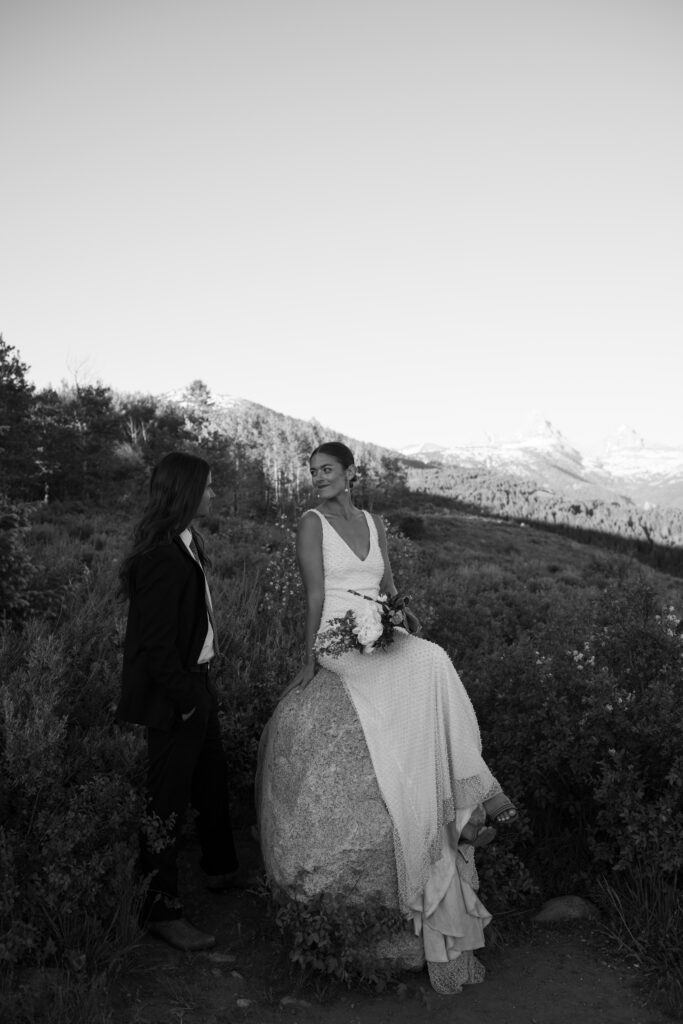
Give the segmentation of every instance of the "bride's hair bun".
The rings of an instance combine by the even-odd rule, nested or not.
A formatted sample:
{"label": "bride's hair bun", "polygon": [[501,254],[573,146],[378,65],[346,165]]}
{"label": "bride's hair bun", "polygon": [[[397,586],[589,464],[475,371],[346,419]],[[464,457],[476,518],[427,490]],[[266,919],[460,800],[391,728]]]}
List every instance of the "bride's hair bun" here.
{"label": "bride's hair bun", "polygon": [[[330,456],[340,463],[343,469],[347,469],[352,466],[355,466],[355,460],[352,452],[344,443],[333,441],[335,442],[325,442],[320,445],[311,453],[309,461],[316,455],[321,454],[325,454]],[[356,479],[356,473],[349,483]]]}

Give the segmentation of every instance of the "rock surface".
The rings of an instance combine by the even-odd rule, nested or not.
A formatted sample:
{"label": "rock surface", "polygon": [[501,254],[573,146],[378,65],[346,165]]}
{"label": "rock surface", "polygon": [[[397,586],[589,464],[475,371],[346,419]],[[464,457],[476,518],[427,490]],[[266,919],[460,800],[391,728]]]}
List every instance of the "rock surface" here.
{"label": "rock surface", "polygon": [[[304,901],[323,893],[340,896],[353,905],[377,901],[386,908],[398,910],[399,906],[392,823],[380,793],[360,722],[338,676],[322,669],[304,691],[294,691],[276,708],[261,738],[256,785],[256,800],[261,848],[266,872],[273,887]],[[378,959],[398,961],[406,969],[419,969],[424,963],[423,940],[406,931],[393,942],[384,940],[377,952]]]}

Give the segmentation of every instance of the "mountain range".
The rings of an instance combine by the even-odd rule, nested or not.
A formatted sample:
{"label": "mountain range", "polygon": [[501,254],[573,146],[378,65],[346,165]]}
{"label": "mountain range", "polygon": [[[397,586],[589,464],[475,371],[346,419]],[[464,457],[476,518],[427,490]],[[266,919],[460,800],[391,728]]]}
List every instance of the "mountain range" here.
{"label": "mountain range", "polygon": [[402,449],[403,456],[423,463],[485,470],[491,473],[532,481],[568,498],[632,503],[645,508],[656,506],[683,508],[683,448],[647,444],[631,427],[622,427],[606,444],[601,455],[586,455],[567,440],[549,420],[540,420],[523,436],[516,440],[450,447],[429,443],[410,446]]}
{"label": "mountain range", "polygon": [[[535,416],[522,436],[515,439],[449,447],[436,443],[421,443],[393,451],[368,440],[362,441],[333,430],[326,432],[347,442],[356,450],[369,448],[402,459],[410,469],[411,485],[430,490],[434,467],[474,470],[494,481],[498,478],[510,478],[530,482],[563,497],[587,502],[595,500],[645,508],[683,508],[683,448],[649,444],[630,427],[621,427],[605,444],[600,455],[584,453],[567,439],[547,418]],[[199,380],[189,387],[166,393],[163,397],[182,406],[203,404],[224,414],[268,415],[276,421],[310,427],[313,422],[302,421],[249,400],[231,394],[212,394]]]}

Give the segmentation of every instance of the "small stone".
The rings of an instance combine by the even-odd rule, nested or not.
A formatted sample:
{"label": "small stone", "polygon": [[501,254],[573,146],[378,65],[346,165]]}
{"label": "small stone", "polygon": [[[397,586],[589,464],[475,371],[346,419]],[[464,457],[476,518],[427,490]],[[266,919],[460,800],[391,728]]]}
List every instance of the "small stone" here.
{"label": "small stone", "polygon": [[579,896],[569,895],[551,899],[545,902],[539,912],[535,915],[534,920],[539,923],[552,923],[569,920],[590,919],[595,919],[599,917],[599,911],[593,904]]}
{"label": "small stone", "polygon": [[308,1001],[290,996],[284,996],[280,1001],[280,1007],[283,1009],[296,1009],[298,1008],[303,1009],[312,1008],[312,1004]]}
{"label": "small stone", "polygon": [[236,1000],[236,1006],[240,1009],[247,1009],[253,1004],[253,1000],[248,999],[244,998],[240,998]]}
{"label": "small stone", "polygon": [[216,953],[212,953],[208,955],[208,960],[214,963],[221,964],[231,964],[236,962],[237,958],[234,954],[218,952]]}

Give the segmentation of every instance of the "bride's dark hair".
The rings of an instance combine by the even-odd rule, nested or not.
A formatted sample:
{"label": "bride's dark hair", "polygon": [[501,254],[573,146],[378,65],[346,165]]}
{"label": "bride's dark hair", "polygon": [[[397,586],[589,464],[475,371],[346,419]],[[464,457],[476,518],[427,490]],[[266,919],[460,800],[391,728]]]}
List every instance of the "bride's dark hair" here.
{"label": "bride's dark hair", "polygon": [[[129,596],[131,584],[131,573],[138,558],[162,543],[168,543],[189,526],[200,504],[210,472],[210,465],[202,457],[182,452],[171,452],[162,458],[151,474],[148,501],[141,518],[134,528],[132,548],[124,559],[119,572],[120,592],[125,596]],[[193,530],[202,563],[206,562],[201,536]]]}
{"label": "bride's dark hair", "polygon": [[316,454],[326,454],[332,457],[341,464],[343,469],[347,469],[351,466],[355,465],[355,460],[352,451],[344,444],[340,442],[324,442],[314,449],[309,458],[309,462]]}

